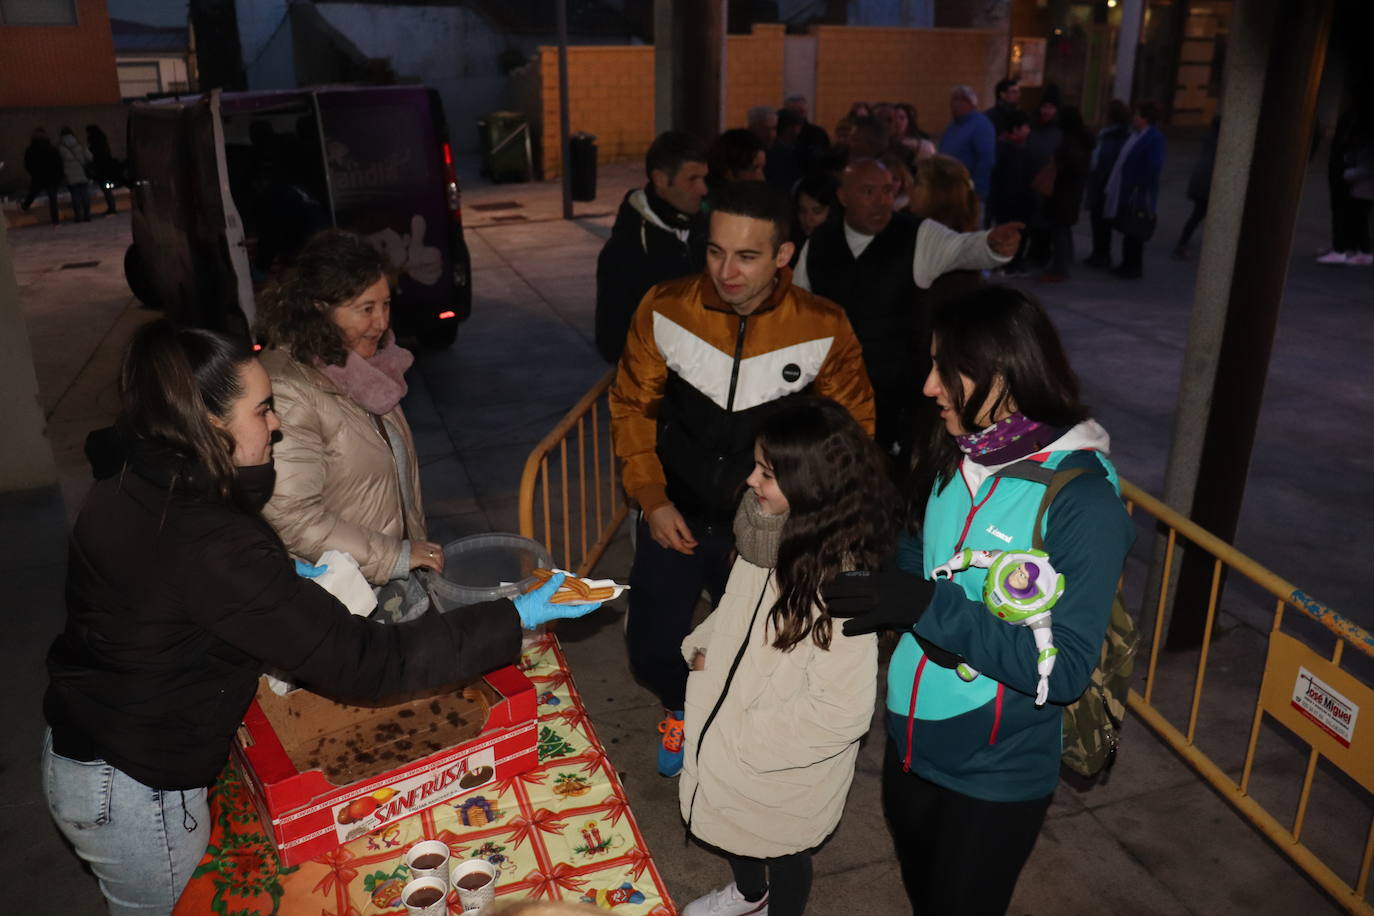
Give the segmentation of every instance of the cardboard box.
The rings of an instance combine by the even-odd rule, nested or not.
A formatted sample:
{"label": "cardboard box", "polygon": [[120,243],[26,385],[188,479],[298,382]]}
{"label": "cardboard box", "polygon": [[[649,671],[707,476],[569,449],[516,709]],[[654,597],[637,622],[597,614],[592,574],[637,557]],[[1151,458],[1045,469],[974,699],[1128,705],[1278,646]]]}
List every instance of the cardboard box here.
{"label": "cardboard box", "polygon": [[448,694],[427,696],[390,706],[370,708],[343,705],[301,689],[278,697],[262,682],[235,741],[234,756],[285,865],[297,865],[386,824],[534,767],[537,763],[537,699],[532,683],[515,667],[507,667],[487,674],[481,681]]}

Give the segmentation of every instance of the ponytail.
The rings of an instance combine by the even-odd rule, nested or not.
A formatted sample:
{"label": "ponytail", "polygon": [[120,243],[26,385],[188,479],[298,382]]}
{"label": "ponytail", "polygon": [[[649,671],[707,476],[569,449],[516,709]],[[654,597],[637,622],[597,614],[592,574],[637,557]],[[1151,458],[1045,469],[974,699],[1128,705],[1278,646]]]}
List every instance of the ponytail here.
{"label": "ponytail", "polygon": [[251,350],[227,336],[201,329],[176,327],[166,320],[157,320],[138,329],[129,346],[120,372],[120,391],[123,421],[138,438],[160,441],[203,468],[214,490],[226,501],[231,499],[235,474],[233,455],[235,446],[231,434],[211,422],[211,417],[226,419],[242,389],[238,368],[253,358]]}

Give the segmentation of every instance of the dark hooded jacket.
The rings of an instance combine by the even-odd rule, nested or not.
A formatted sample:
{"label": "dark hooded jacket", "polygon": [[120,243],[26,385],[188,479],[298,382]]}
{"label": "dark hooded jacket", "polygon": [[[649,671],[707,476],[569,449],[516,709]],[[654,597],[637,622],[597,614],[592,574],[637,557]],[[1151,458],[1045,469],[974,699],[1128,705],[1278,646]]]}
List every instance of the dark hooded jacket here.
{"label": "dark hooded jacket", "polygon": [[595,323],[595,340],[598,351],[607,362],[616,363],[624,349],[633,314],[646,293],[657,284],[701,272],[705,266],[706,221],[703,216],[682,214],[653,194],[652,186],[628,192],[620,207],[611,235],[598,257]]}
{"label": "dark hooded jacket", "polygon": [[319,585],[298,575],[284,545],[257,511],[272,489],[272,468],[240,469],[241,497],[233,504],[220,499],[191,462],[162,445],[134,441],[122,471],[94,485],[76,521],[70,540],[66,589],[67,621],[48,653],[49,688],[43,705],[57,754],[79,760],[103,760],[152,789],[183,790],[210,785],[227,761],[231,742],[266,666],[284,672],[301,685],[344,700],[365,701],[468,679],[512,661],[519,652],[521,627],[512,603],[503,599],[447,614],[429,613],[410,623],[387,627],[353,615]]}
{"label": "dark hooded jacket", "polygon": [[43,188],[61,185],[63,181],[63,166],[61,156],[54,144],[45,137],[32,139],[26,150],[24,157],[24,167],[29,172],[34,185]]}

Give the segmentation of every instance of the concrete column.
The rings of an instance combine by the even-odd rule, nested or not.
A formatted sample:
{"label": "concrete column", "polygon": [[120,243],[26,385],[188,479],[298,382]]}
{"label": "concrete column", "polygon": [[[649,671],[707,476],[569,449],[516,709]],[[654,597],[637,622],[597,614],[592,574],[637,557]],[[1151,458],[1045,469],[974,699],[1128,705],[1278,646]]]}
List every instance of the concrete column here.
{"label": "concrete column", "polygon": [[4,446],[0,448],[0,492],[26,490],[52,485],[58,482],[58,474],[50,445],[44,434],[46,422],[41,406],[27,328],[20,308],[18,291],[5,221],[0,217],[0,393],[0,427],[3,431]]}
{"label": "concrete column", "polygon": [[221,88],[227,90],[242,90],[247,88],[247,82],[235,0],[189,0],[188,16],[197,37],[197,64],[201,89]]}
{"label": "concrete column", "polygon": [[[1280,0],[1250,0],[1237,6],[1228,44],[1222,122],[1174,429],[1163,500],[1224,540],[1231,541],[1236,533],[1286,277],[1332,11],[1332,0],[1293,4]],[[1168,643],[1175,648],[1199,645],[1212,572],[1210,559],[1196,551],[1185,555],[1179,574]],[[1273,124],[1286,124],[1286,131],[1274,132]]]}
{"label": "concrete column", "polygon": [[570,164],[570,111],[567,56],[568,50],[567,0],[555,0],[558,39],[560,163],[562,198],[562,215],[565,220],[572,220],[573,214],[571,184],[572,178]]}
{"label": "concrete column", "polygon": [[1122,0],[1122,12],[1121,23],[1118,35],[1117,54],[1112,97],[1131,102],[1134,71],[1143,21],[1145,0]]}
{"label": "concrete column", "polygon": [[654,29],[655,127],[655,135],[677,128],[679,124],[680,104],[678,89],[681,83],[679,71],[681,31],[678,27],[674,10],[677,5],[671,0],[654,0]]}
{"label": "concrete column", "polygon": [[683,61],[679,83],[683,86],[681,127],[708,144],[720,133],[723,107],[726,21],[725,16],[725,0],[707,0],[698,4],[691,4],[691,15],[681,22]]}

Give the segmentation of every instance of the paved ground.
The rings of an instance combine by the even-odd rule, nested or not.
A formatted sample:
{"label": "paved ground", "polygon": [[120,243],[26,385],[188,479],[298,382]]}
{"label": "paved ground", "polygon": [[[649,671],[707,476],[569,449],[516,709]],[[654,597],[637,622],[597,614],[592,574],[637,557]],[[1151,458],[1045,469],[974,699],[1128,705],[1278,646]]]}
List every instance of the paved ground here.
{"label": "paved ground", "polygon": [[[474,262],[475,309],[451,351],[421,353],[406,406],[419,443],[426,507],[436,539],[516,527],[515,500],[521,464],[532,446],[604,370],[591,345],[594,260],[624,189],[641,180],[635,167],[607,166],[597,201],[577,205],[578,221],[562,222],[558,185],[469,185],[464,204]],[[87,485],[80,438],[112,414],[114,367],[122,341],[148,314],[130,301],[119,268],[129,226],[123,215],[84,225],[17,229],[10,233],[51,436],[63,476],[63,491],[0,497],[0,563],[11,585],[11,661],[0,677],[10,696],[10,740],[0,745],[0,876],[10,906],[33,912],[99,912],[98,895],[47,821],[36,770],[44,649],[60,624],[65,529]],[[1351,508],[1373,506],[1374,400],[1368,385],[1374,329],[1365,311],[1374,303],[1374,272],[1316,268],[1309,256],[1326,236],[1324,188],[1309,181],[1238,546],[1366,625],[1374,615],[1361,589],[1363,525],[1350,532]],[[1137,723],[1107,784],[1082,790],[1064,783],[1011,908],[1015,914],[1336,912],[1336,908]],[[1178,143],[1169,166],[1159,235],[1146,254],[1146,280],[1130,284],[1082,268],[1068,284],[1039,289],[1058,322],[1097,414],[1112,432],[1122,473],[1156,493],[1162,484],[1194,275],[1193,266],[1168,261],[1167,250],[1188,209],[1181,191],[1191,161]],[[565,645],[600,734],[619,766],[652,849],[676,898],[684,902],[727,879],[722,863],[683,840],[674,783],[651,774],[655,705],[625,674],[619,607],[564,628]],[[876,728],[866,741],[844,823],[818,856],[814,911],[838,914],[902,913],[904,900],[880,816],[877,781],[884,739]],[[1236,739],[1243,746],[1263,644],[1264,621],[1247,595],[1228,595],[1211,670],[1223,689],[1202,712],[1209,750],[1234,772]],[[1348,876],[1368,819],[1369,799],[1328,778],[1309,815],[1310,831]],[[1264,730],[1256,790],[1287,817],[1303,761],[1277,731]],[[1187,697],[1186,654],[1166,659],[1168,703]],[[630,550],[622,537],[601,565],[606,575],[625,576]]]}

